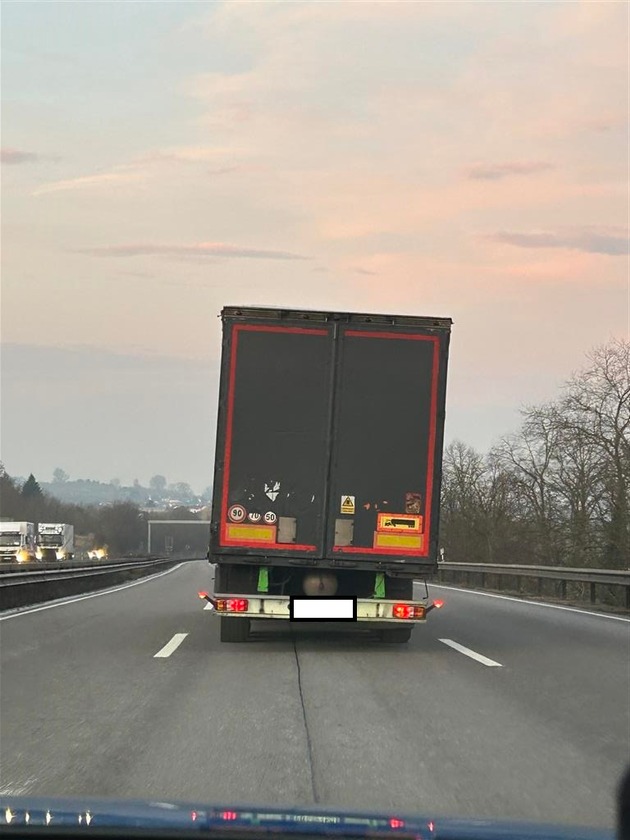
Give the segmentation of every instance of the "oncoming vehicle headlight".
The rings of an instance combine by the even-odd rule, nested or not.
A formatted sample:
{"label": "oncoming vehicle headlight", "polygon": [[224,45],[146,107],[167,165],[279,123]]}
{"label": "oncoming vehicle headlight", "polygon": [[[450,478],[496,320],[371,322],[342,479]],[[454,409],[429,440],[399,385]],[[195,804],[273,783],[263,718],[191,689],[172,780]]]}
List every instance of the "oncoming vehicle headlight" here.
{"label": "oncoming vehicle headlight", "polygon": [[36,554],[36,559],[41,561],[43,558],[43,553],[41,549],[37,549]]}
{"label": "oncoming vehicle headlight", "polygon": [[16,558],[18,563],[23,563],[28,561],[29,557],[28,553],[25,550],[21,549],[16,553]]}
{"label": "oncoming vehicle headlight", "polygon": [[64,559],[65,556],[63,551],[57,551],[56,554],[56,559],[60,561]]}

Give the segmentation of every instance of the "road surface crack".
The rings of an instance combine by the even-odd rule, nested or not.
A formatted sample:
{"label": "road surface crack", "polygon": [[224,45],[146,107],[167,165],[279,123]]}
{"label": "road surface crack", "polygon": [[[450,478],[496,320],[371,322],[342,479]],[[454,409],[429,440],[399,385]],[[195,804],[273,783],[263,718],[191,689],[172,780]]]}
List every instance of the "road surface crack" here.
{"label": "road surface crack", "polygon": [[298,689],[301,707],[307,747],[308,763],[313,800],[315,804],[319,804],[320,800],[315,779],[313,748],[305,705],[305,700],[302,679],[302,674],[295,636],[293,635],[292,640],[297,672]]}

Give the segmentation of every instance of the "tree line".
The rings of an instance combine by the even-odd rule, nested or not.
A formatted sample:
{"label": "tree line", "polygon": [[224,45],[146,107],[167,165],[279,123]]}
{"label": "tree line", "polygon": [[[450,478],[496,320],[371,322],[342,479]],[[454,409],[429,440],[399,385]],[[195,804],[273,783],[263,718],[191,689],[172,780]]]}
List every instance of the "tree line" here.
{"label": "tree line", "polygon": [[585,367],[566,382],[556,400],[523,409],[520,430],[503,438],[484,455],[459,440],[451,443],[444,452],[440,540],[447,560],[464,562],[507,563],[622,569],[630,568],[630,341],[615,340],[588,353]]}
{"label": "tree line", "polygon": [[74,525],[75,534],[85,538],[89,548],[107,546],[110,557],[146,552],[148,522],[150,518],[199,520],[199,516],[184,508],[177,508],[154,515],[142,511],[134,502],[122,501],[100,506],[67,503],[43,491],[32,473],[23,484],[9,476],[0,463],[0,507],[3,517],[17,521],[46,522],[64,522]]}

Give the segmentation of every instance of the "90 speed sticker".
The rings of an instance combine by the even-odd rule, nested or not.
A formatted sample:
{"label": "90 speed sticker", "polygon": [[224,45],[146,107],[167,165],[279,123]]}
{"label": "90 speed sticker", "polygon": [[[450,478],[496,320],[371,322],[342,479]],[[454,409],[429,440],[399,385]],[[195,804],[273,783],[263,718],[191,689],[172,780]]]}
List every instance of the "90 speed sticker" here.
{"label": "90 speed sticker", "polygon": [[235,504],[229,508],[228,513],[228,517],[232,522],[239,523],[244,521],[247,515],[245,508],[239,504]]}

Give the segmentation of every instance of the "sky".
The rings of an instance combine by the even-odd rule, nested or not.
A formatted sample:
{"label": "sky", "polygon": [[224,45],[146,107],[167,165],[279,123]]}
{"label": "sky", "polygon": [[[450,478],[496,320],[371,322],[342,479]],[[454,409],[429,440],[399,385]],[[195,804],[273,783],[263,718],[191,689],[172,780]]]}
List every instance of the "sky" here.
{"label": "sky", "polygon": [[76,478],[146,482],[156,472],[201,490],[212,482],[222,306],[242,304],[444,316],[454,319],[447,399],[446,442],[458,438],[483,451],[518,426],[522,406],[552,399],[591,348],[630,334],[628,235],[629,5],[625,2],[234,2],[4,2],[2,8],[2,459],[9,473],[49,479],[57,466]]}

